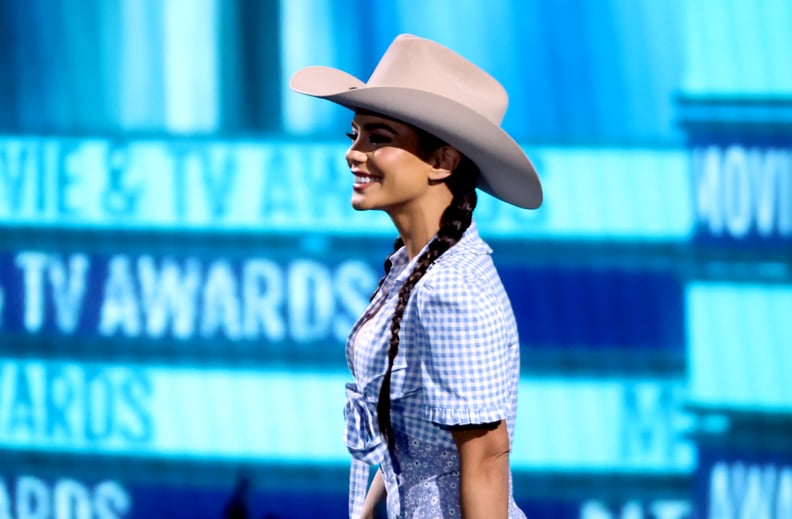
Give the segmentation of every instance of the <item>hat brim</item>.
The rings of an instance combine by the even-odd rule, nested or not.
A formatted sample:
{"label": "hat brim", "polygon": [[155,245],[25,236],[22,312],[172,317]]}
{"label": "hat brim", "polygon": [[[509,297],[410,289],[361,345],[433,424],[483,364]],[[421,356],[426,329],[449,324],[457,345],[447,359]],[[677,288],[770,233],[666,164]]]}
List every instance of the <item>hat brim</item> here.
{"label": "hat brim", "polygon": [[348,73],[330,67],[314,66],[302,69],[291,78],[290,87],[297,92],[331,101],[351,109],[364,109],[397,119],[422,129],[441,139],[459,150],[477,165],[481,173],[477,182],[479,188],[497,198],[519,207],[530,209],[539,208],[543,198],[540,180],[530,160],[520,147],[505,131],[482,115],[451,99],[426,91],[403,87],[369,86]]}

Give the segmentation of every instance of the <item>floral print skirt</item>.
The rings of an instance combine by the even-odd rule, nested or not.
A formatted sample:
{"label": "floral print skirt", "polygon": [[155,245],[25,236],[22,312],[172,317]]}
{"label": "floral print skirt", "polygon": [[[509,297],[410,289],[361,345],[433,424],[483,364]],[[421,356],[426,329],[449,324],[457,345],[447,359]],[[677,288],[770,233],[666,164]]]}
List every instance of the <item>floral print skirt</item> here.
{"label": "floral print skirt", "polygon": [[[450,449],[407,437],[397,433],[395,437],[395,460],[390,459],[383,463],[382,468],[387,491],[387,507],[389,519],[444,519],[461,518],[459,457],[455,448]],[[525,519],[523,512],[519,509],[511,496],[510,491],[509,519]]]}

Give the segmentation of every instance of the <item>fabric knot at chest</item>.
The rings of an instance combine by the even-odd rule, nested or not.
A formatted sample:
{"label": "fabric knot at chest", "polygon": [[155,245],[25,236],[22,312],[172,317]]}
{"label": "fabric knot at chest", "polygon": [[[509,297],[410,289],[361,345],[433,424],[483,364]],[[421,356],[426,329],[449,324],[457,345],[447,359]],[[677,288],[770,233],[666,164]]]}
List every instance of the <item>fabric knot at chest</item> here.
{"label": "fabric knot at chest", "polygon": [[349,451],[353,457],[370,465],[378,464],[382,462],[388,451],[386,442],[378,427],[376,409],[376,402],[369,401],[364,394],[360,392],[355,383],[346,383],[346,402],[344,412],[346,423],[344,441]]}

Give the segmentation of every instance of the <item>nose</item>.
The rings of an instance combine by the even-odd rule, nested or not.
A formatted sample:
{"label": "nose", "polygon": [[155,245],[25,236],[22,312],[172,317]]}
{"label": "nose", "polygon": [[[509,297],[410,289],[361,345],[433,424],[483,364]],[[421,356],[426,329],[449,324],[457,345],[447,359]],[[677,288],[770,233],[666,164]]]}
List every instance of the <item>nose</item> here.
{"label": "nose", "polygon": [[348,149],[345,155],[347,162],[350,167],[356,164],[359,164],[366,161],[367,156],[364,152],[356,148],[354,142]]}

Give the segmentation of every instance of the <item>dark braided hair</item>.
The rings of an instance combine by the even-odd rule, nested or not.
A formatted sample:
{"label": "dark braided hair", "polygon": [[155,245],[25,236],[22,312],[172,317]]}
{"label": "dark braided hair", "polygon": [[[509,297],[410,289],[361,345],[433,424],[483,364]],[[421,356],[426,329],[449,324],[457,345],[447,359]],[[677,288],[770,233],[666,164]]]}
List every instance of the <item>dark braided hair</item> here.
{"label": "dark braided hair", "polygon": [[[472,214],[477,204],[476,181],[479,170],[473,162],[463,155],[457,167],[445,181],[453,196],[452,201],[441,216],[440,225],[437,235],[417,261],[415,267],[406,280],[399,292],[390,327],[390,339],[387,352],[388,366],[381,385],[377,407],[378,424],[381,432],[388,438],[389,447],[393,452],[394,440],[392,432],[390,388],[393,364],[399,349],[401,322],[412,290],[434,262],[445,252],[459,241],[472,222]],[[446,144],[436,137],[417,128],[421,150],[428,154]],[[394,243],[394,252],[404,244],[400,238]],[[388,258],[385,263],[386,277],[392,264]]]}

